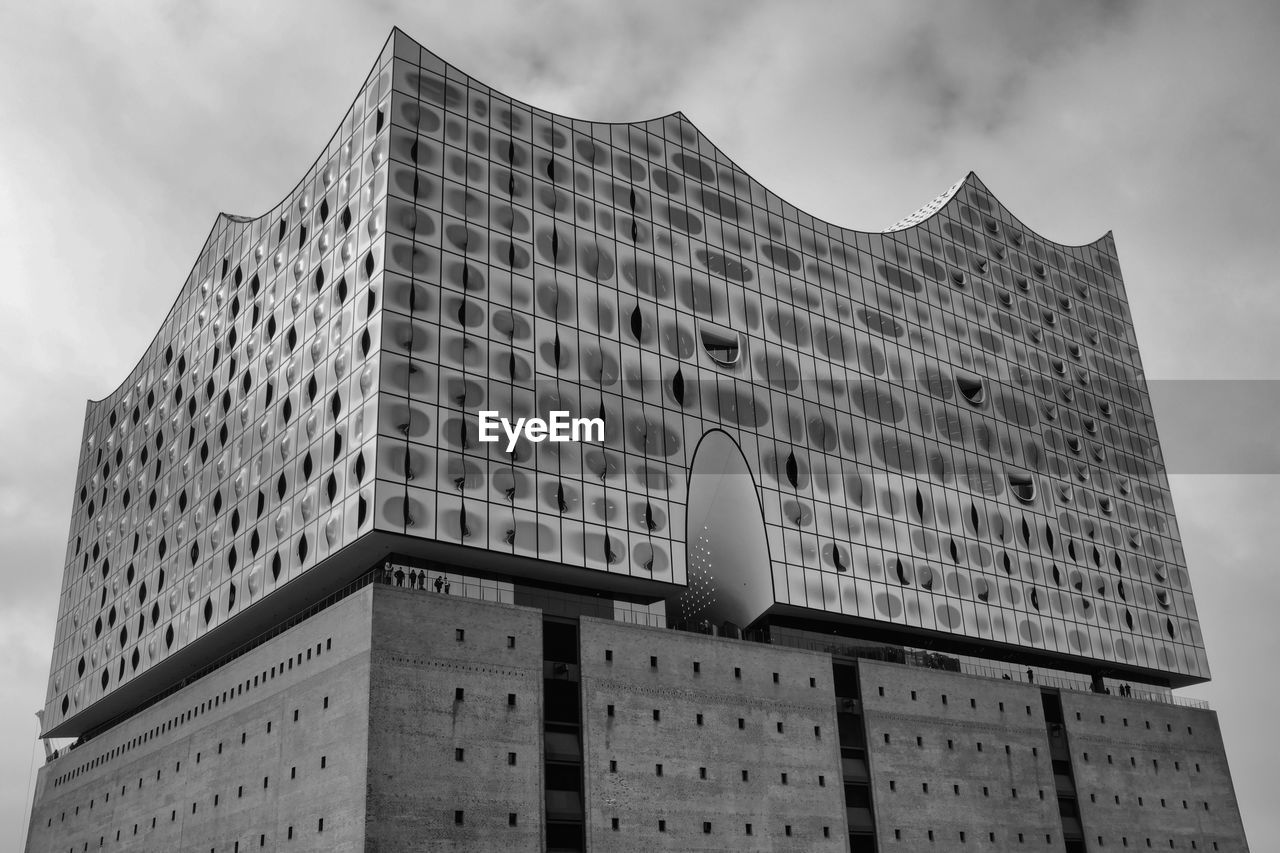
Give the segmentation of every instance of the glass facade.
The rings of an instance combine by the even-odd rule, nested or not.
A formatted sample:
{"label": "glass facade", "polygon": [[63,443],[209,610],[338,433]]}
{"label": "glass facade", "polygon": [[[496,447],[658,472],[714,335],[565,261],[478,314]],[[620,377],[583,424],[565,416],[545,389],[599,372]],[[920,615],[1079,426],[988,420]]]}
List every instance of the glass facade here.
{"label": "glass facade", "polygon": [[[220,217],[159,335],[125,383],[87,413],[45,719],[62,722],[163,660],[364,537],[383,536],[577,569],[583,585],[602,572],[654,593],[730,586],[739,568],[702,551],[687,519],[701,440],[712,431],[726,435],[745,461],[760,518],[740,517],[741,529],[761,531],[760,613],[781,606],[1066,656],[1188,684],[1209,673],[1112,236],[1076,248],[1052,243],[1024,227],[971,175],[913,217],[882,233],[840,229],[796,210],[742,171],[680,114],[629,124],[584,123],[532,108],[479,84],[396,31],[324,154],[279,207],[256,219]],[[560,411],[605,421],[604,442],[480,442],[479,411],[514,419]],[[685,595],[682,619],[715,607]]]}

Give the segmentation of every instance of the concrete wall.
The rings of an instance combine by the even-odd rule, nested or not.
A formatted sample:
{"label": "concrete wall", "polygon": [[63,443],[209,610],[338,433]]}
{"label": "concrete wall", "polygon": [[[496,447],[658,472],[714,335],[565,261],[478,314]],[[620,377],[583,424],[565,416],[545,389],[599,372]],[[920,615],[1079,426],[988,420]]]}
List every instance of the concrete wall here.
{"label": "concrete wall", "polygon": [[960,849],[962,832],[964,850],[1063,850],[1063,837],[1040,691],[1033,686],[928,669],[863,660],[858,666],[866,725],[872,797],[881,852],[925,850],[931,841],[941,850]]}
{"label": "concrete wall", "polygon": [[1174,706],[1110,696],[1062,692],[1065,726],[1088,850],[1109,850],[1123,847],[1186,850],[1199,850],[1248,851],[1215,712]]}
{"label": "concrete wall", "polygon": [[831,663],[829,655],[583,618],[580,637],[584,730],[585,799],[588,849],[613,851],[846,850],[847,841]]}
{"label": "concrete wall", "polygon": [[33,853],[91,849],[140,851],[277,849],[287,842],[295,852],[362,848],[364,832],[365,732],[368,716],[370,589],[365,589],[325,610],[40,769],[27,849]]}
{"label": "concrete wall", "polygon": [[374,588],[372,667],[370,701],[367,850],[381,853],[412,850],[533,851],[542,850],[542,619],[540,611],[427,592],[379,586]]}

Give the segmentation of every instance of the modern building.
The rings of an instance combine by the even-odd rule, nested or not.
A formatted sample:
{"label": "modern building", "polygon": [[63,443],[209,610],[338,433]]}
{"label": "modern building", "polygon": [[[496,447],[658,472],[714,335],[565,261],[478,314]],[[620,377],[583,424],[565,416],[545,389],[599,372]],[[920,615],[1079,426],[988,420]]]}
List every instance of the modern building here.
{"label": "modern building", "polygon": [[[1215,714],[1171,692],[1210,676],[1113,239],[1065,247],[1029,231],[973,175],[885,232],[844,230],[802,213],[744,173],[679,113],[627,125],[580,122],[528,106],[481,85],[395,30],[336,133],[294,190],[261,217],[220,216],[156,338],[118,390],[87,408],[43,727],[46,738],[79,738],[39,770],[29,851],[148,850],[959,850],[1247,849]],[[485,439],[484,419],[557,416],[603,422],[576,441]]]}

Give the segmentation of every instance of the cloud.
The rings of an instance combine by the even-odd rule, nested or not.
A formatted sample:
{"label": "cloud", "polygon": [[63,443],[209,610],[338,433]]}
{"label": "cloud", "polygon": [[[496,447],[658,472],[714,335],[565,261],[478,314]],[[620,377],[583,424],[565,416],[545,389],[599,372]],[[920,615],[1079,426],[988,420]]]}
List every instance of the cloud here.
{"label": "cloud", "polygon": [[[592,120],[627,120],[682,110],[726,153],[790,202],[836,223],[873,230],[900,219],[974,168],[1013,212],[1049,238],[1082,244],[1114,228],[1148,376],[1160,380],[1278,378],[1280,311],[1273,247],[1280,220],[1270,189],[1280,184],[1279,9],[1272,3],[954,3],[918,7],[899,3],[650,3],[616,7],[584,2],[493,3],[194,3],[128,9],[68,0],[51,4],[9,4],[0,31],[0,51],[13,71],[0,77],[0,234],[4,235],[6,274],[0,293],[0,448],[0,554],[4,554],[0,678],[6,691],[0,722],[9,733],[33,732],[30,712],[41,704],[86,397],[103,397],[126,375],[158,328],[219,210],[255,214],[286,194],[331,134],[394,24],[467,71],[519,99]],[[1255,709],[1272,700],[1265,680],[1275,644],[1249,627],[1270,624],[1278,593],[1267,572],[1276,505],[1274,477],[1189,477],[1178,472],[1275,471],[1273,395],[1221,384],[1205,396],[1172,386],[1156,403],[1216,682],[1207,689],[1221,715],[1247,826],[1256,839],[1280,835],[1280,821],[1263,798],[1280,780],[1262,757],[1277,753],[1277,738]],[[0,825],[20,824],[30,743],[25,734],[2,741]]]}

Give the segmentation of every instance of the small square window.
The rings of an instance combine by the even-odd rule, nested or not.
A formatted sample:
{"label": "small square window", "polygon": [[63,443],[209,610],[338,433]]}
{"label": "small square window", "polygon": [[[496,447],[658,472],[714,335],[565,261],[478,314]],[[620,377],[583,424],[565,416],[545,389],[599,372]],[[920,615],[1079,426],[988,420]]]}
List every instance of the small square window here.
{"label": "small square window", "polygon": [[[507,648],[511,649],[515,648],[516,642],[516,638],[512,635],[507,635]],[[511,816],[512,820],[515,818],[514,812]]]}
{"label": "small square window", "polygon": [[454,814],[454,821],[455,825],[464,825],[464,810],[456,810]]}
{"label": "small square window", "polygon": [[[457,642],[461,642],[465,641],[465,630],[461,628],[457,628],[455,631],[455,639]],[[454,817],[460,816],[463,812],[456,812]],[[455,821],[461,823],[461,820]]]}
{"label": "small square window", "polygon": [[710,834],[712,830],[711,822],[705,821],[703,824],[703,830],[704,834]]}

